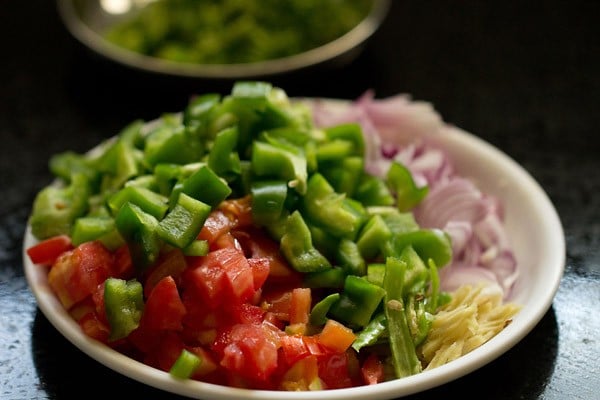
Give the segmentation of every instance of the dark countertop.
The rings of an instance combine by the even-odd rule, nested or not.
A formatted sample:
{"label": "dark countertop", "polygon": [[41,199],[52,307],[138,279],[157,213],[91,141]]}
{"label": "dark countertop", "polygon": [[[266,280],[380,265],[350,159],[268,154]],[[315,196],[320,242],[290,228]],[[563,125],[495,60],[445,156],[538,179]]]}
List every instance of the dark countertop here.
{"label": "dark countertop", "polygon": [[[600,123],[600,46],[599,3],[590,1],[501,2],[465,1],[458,2],[394,0],[391,14],[360,57],[342,70],[312,71],[271,79],[293,96],[322,96],[353,99],[372,87],[378,97],[407,92],[417,99],[430,101],[447,121],[486,139],[522,164],[546,191],[556,207],[565,230],[567,249],[565,275],[550,309],[529,335],[499,358],[474,373],[408,399],[435,399],[448,397],[502,399],[594,399],[600,394],[600,202],[600,141],[597,134]],[[3,2],[0,20],[2,59],[0,66],[0,185],[3,205],[0,209],[0,399],[76,399],[91,394],[101,398],[132,392],[139,398],[174,397],[121,376],[81,353],[55,330],[38,308],[23,276],[21,249],[26,220],[35,193],[51,179],[46,163],[52,154],[69,149],[85,151],[135,118],[153,119],[165,111],[179,111],[191,94],[215,90],[228,91],[232,82],[173,80],[138,73],[103,62],[80,47],[61,25],[53,2],[37,0],[25,2]]]}

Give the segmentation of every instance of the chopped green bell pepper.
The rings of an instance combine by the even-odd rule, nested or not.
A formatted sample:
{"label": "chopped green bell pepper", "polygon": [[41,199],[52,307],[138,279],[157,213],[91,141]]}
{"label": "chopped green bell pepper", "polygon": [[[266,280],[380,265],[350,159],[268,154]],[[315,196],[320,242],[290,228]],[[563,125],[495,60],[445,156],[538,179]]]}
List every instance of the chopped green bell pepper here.
{"label": "chopped green bell pepper", "polygon": [[144,306],[143,299],[143,289],[141,283],[134,279],[127,281],[115,278],[109,278],[105,281],[104,288],[104,302],[106,314],[110,327],[109,341],[113,341],[118,340],[126,337],[139,326]]}
{"label": "chopped green bell pepper", "polygon": [[345,322],[354,326],[363,327],[367,325],[385,295],[385,290],[381,287],[373,284],[362,278],[352,275],[348,275],[345,280],[344,287],[339,300],[331,306],[330,313],[333,318],[339,321]]}
{"label": "chopped green bell pepper", "polygon": [[195,172],[185,179],[182,183],[182,192],[213,207],[217,206],[231,194],[232,190],[226,182],[207,166],[203,165]]}
{"label": "chopped green bell pepper", "polygon": [[346,239],[342,239],[339,244],[336,259],[340,267],[349,275],[362,276],[366,274],[366,263],[360,252],[358,245],[353,241]]}
{"label": "chopped green bell pepper", "polygon": [[181,249],[185,248],[191,244],[196,239],[206,220],[211,210],[210,206],[183,193],[181,193],[178,197],[176,206],[158,223],[157,230],[158,236],[168,243]]}
{"label": "chopped green bell pepper", "polygon": [[287,181],[289,187],[294,188],[298,193],[302,194],[306,193],[307,169],[306,158],[290,151],[264,142],[255,141],[252,146],[251,165],[252,171],[256,176],[264,178],[279,178]]}
{"label": "chopped green bell pepper", "polygon": [[310,231],[303,219],[299,211],[294,211],[287,219],[285,227],[285,232],[282,237],[280,243],[280,248],[282,253],[286,259],[294,269],[300,272],[312,272],[331,268],[330,262],[313,246]]}
{"label": "chopped green bell pepper", "polygon": [[339,300],[340,294],[338,293],[332,293],[314,305],[309,315],[309,321],[311,325],[317,326],[324,325],[327,321],[326,315],[333,304]]}
{"label": "chopped green bell pepper", "polygon": [[396,204],[399,210],[405,212],[412,209],[421,202],[428,192],[428,186],[418,187],[414,181],[411,173],[406,167],[399,163],[394,161],[391,165],[387,173],[386,178],[387,183],[391,190],[395,193],[396,199]]}
{"label": "chopped green bell pepper", "polygon": [[135,186],[127,186],[114,194],[108,199],[107,203],[113,215],[116,215],[124,204],[128,202],[134,204],[139,207],[145,212],[157,219],[162,219],[169,207],[168,204],[168,198],[143,187]]}
{"label": "chopped green bell pepper", "polygon": [[195,354],[184,348],[168,372],[173,376],[180,379],[189,379],[202,363],[202,359]]}
{"label": "chopped green bell pepper", "polygon": [[253,222],[259,225],[267,225],[276,222],[281,218],[287,196],[288,190],[286,182],[282,181],[259,181],[251,183],[252,205],[252,216]]}
{"label": "chopped green bell pepper", "polygon": [[126,202],[119,210],[115,218],[115,223],[119,232],[127,243],[131,255],[132,261],[136,269],[143,270],[156,262],[161,248],[162,243],[156,232],[158,221],[155,217],[145,212],[135,204]]}

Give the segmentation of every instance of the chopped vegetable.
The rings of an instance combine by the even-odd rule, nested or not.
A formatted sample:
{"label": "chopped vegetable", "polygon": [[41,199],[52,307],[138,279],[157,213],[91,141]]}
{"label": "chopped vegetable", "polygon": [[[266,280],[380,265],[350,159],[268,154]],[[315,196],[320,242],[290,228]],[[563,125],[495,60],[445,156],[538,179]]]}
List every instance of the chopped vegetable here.
{"label": "chopped vegetable", "polygon": [[[443,339],[444,324],[455,315],[473,319],[473,314],[446,312],[455,295],[444,290],[445,271],[467,246],[458,239],[468,231],[463,220],[456,221],[442,211],[436,216],[429,201],[458,188],[423,184],[422,176],[401,160],[384,159],[387,169],[373,174],[372,141],[362,124],[348,122],[326,127],[316,126],[304,102],[291,102],[283,91],[265,82],[237,82],[229,95],[207,94],[193,98],[181,114],[166,114],[149,126],[136,120],[92,153],[80,154],[68,152],[54,156],[50,167],[58,180],[37,194],[30,219],[32,231],[39,242],[26,250],[32,262],[48,267],[48,285],[87,335],[177,378],[268,390],[322,390],[373,384],[395,378],[399,379],[442,364],[452,350]],[[471,234],[504,250],[504,260],[485,254],[502,274],[510,255],[497,214],[487,214],[485,206],[458,216],[486,215],[473,226]],[[481,344],[490,337],[482,335],[464,341],[463,352]],[[466,197],[481,207],[480,193],[469,191]],[[437,356],[435,349],[443,349],[445,356]],[[445,220],[443,228],[432,222]]]}

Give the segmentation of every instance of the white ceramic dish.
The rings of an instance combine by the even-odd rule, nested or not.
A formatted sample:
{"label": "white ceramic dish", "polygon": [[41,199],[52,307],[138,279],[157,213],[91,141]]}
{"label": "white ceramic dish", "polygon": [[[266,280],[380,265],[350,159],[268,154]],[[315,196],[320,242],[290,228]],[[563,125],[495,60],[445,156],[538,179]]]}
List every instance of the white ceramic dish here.
{"label": "white ceramic dish", "polygon": [[313,392],[287,392],[238,389],[190,380],[184,381],[175,379],[167,373],[148,366],[127,357],[85,336],[79,327],[64,309],[47,284],[47,269],[32,264],[24,251],[35,242],[28,227],[24,241],[23,256],[25,273],[30,287],[36,298],[40,309],[56,329],[83,352],[104,365],[130,378],[168,392],[199,399],[235,399],[288,400],[299,399],[350,400],[367,399],[372,400],[397,398],[438,386],[463,376],[487,364],[507,351],[527,335],[541,319],[550,307],[563,273],[565,258],[565,239],[560,219],[550,200],[537,182],[517,163],[493,146],[473,135],[453,127],[438,138],[439,142],[447,150],[459,173],[474,180],[483,192],[495,195],[504,203],[506,210],[506,227],[514,249],[521,273],[513,292],[511,300],[524,306],[510,325],[484,345],[459,359],[438,368],[405,378],[370,386]]}

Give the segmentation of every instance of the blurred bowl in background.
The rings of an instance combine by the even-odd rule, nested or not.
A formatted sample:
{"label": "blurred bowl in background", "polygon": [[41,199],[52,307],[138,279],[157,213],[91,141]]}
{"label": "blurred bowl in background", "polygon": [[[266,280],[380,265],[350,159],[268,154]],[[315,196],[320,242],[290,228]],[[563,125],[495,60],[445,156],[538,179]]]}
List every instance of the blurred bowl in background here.
{"label": "blurred bowl in background", "polygon": [[211,79],[228,79],[265,78],[271,76],[319,66],[343,66],[349,63],[359,55],[367,41],[379,27],[389,11],[391,0],[372,0],[372,5],[365,18],[345,34],[325,44],[297,54],[262,61],[239,63],[223,63],[215,64],[172,61],[167,59],[147,55],[127,49],[106,39],[106,31],[116,24],[125,21],[143,10],[143,8],[154,0],[58,0],[57,3],[60,16],[70,33],[85,46],[101,56],[123,65],[148,72],[172,76]]}

